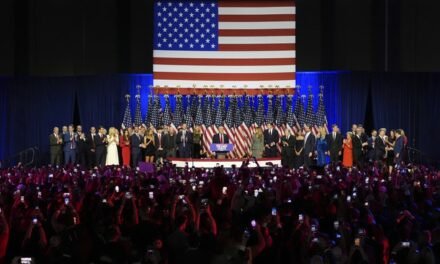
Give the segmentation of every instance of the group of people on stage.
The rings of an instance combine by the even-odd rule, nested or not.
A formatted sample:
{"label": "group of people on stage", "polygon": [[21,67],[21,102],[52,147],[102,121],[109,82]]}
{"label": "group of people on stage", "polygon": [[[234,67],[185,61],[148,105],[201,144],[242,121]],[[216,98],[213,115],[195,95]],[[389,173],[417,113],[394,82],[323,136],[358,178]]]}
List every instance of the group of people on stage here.
{"label": "group of people on stage", "polygon": [[[108,131],[101,126],[97,129],[91,126],[89,133],[85,133],[80,125],[76,126],[76,131],[73,125],[64,126],[60,134],[58,127],[54,128],[50,138],[51,164],[60,164],[64,159],[64,164],[77,163],[89,167],[111,165],[122,165],[136,167],[140,161],[151,162],[160,162],[171,157],[190,158],[199,158],[208,157],[203,147],[203,133],[200,126],[195,126],[191,131],[184,122],[177,130],[177,135],[174,129],[167,126],[155,128],[142,125],[119,130],[111,126]],[[352,130],[346,133],[345,138],[341,133],[337,125],[333,125],[330,132],[326,127],[320,127],[317,131],[313,131],[311,126],[305,124],[302,131],[292,133],[290,129],[285,129],[282,138],[273,124],[267,124],[265,131],[260,126],[255,129],[248,155],[258,158],[267,157],[281,157],[283,165],[291,168],[308,167],[312,165],[323,166],[329,162],[336,163],[342,161],[344,167],[361,166],[366,162],[377,161],[382,162],[391,168],[395,164],[401,163],[407,140],[402,129],[392,130],[387,133],[386,129],[373,130],[370,137],[367,136],[362,125],[353,125]],[[218,126],[218,133],[213,136],[212,142],[226,144],[230,142],[223,126]],[[226,153],[218,152],[216,157],[224,157]],[[281,154],[278,150],[281,145]]]}
{"label": "group of people on stage", "polygon": [[[282,153],[281,151],[282,164],[291,168],[297,168],[303,166],[308,167],[313,164],[316,158],[316,166],[324,166],[330,162],[335,163],[340,162],[342,157],[342,165],[348,168],[355,166],[361,167],[368,162],[378,162],[387,166],[391,171],[395,164],[399,164],[403,161],[407,139],[402,129],[390,130],[387,134],[387,129],[372,130],[370,138],[366,133],[362,125],[353,124],[351,131],[347,132],[344,138],[337,125],[332,125],[332,129],[328,133],[326,127],[320,127],[316,133],[312,133],[310,126],[305,125],[304,130],[291,136],[290,130],[286,129],[285,134],[281,139]],[[253,141],[255,146],[256,156],[265,153],[267,157],[276,153],[272,146],[277,140],[278,135],[276,131],[274,132],[275,136],[272,135],[270,126],[264,133],[264,149],[260,147],[261,142],[257,142],[261,131],[255,133]]]}
{"label": "group of people on stage", "polygon": [[[195,126],[192,132],[188,129],[185,123],[178,128],[177,135],[174,130],[167,126],[155,128],[142,125],[119,130],[113,127],[109,128],[108,132],[104,127],[100,126],[97,131],[95,127],[91,127],[89,133],[85,133],[81,125],[76,126],[76,131],[74,125],[63,126],[60,134],[59,127],[54,127],[53,132],[49,137],[50,146],[51,164],[62,164],[77,163],[89,167],[113,165],[122,165],[136,167],[140,161],[152,163],[157,161],[161,162],[165,159],[172,157],[191,158],[200,158],[206,156],[203,150],[203,134],[200,126]],[[227,143],[228,141],[227,136],[219,138]]]}

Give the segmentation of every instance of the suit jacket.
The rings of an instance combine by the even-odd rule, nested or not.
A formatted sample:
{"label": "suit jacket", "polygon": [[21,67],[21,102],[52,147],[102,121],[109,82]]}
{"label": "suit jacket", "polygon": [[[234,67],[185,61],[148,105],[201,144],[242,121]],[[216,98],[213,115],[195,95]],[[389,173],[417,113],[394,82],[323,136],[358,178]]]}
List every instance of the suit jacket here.
{"label": "suit jacket", "polygon": [[356,135],[353,135],[352,139],[353,149],[353,156],[356,157],[360,157],[362,154],[362,142],[361,138]]}
{"label": "suit jacket", "polygon": [[104,141],[106,137],[105,135],[102,135],[102,139],[98,133],[95,138],[95,142],[96,150],[104,150],[107,143]]}
{"label": "suit jacket", "polygon": [[[192,134],[188,129],[185,134],[185,148],[189,148],[192,143]],[[179,148],[183,148],[184,147],[184,143],[182,139],[183,137],[183,132],[181,131],[179,131],[176,137],[176,141],[177,145]]]}
{"label": "suit jacket", "polygon": [[[396,141],[394,147],[395,161],[396,163],[400,163],[402,161],[404,149],[404,140],[402,136],[400,136]],[[399,155],[397,158],[397,154],[399,154]]]}
{"label": "suit jacket", "polygon": [[176,135],[165,134],[163,137],[163,146],[165,150],[171,150],[175,149],[177,145],[176,144]]}
{"label": "suit jacket", "polygon": [[50,146],[50,151],[52,152],[56,152],[61,151],[62,147],[62,144],[58,144],[57,141],[59,139],[61,139],[61,137],[62,136],[58,135],[58,139],[57,139],[53,133],[49,136]]}
{"label": "suit jacket", "polygon": [[[284,155],[293,156],[294,152],[294,148],[295,146],[296,140],[294,136],[290,135],[289,139],[287,139],[287,136],[283,136],[281,139],[281,142],[283,157]],[[289,146],[285,146],[284,143],[287,143],[288,145]]]}
{"label": "suit jacket", "polygon": [[[218,133],[214,135],[212,141],[212,143],[218,144],[221,143],[220,140],[220,133]],[[223,136],[224,144],[228,144],[229,143],[229,139],[226,133],[224,133]]]}
{"label": "suit jacket", "polygon": [[371,160],[375,160],[376,158],[376,151],[375,147],[377,136],[374,140],[371,136],[369,139],[368,137],[368,158]]}
{"label": "suit jacket", "polygon": [[140,146],[143,142],[143,136],[142,136],[138,134],[133,133],[130,137],[130,145],[131,151],[140,151]]}
{"label": "suit jacket", "polygon": [[379,160],[380,160],[384,159],[386,152],[385,147],[386,149],[386,143],[378,136],[375,141],[376,158]]}
{"label": "suit jacket", "polygon": [[314,152],[316,143],[316,139],[314,135],[310,131],[310,133],[306,140],[305,138],[304,147],[304,155],[308,156],[309,154]]}
{"label": "suit jacket", "polygon": [[81,152],[87,151],[89,148],[89,140],[88,142],[87,137],[84,133],[84,139],[80,139],[80,137],[78,134],[78,151]]}
{"label": "suit jacket", "polygon": [[154,136],[154,141],[156,148],[159,148],[160,145],[163,150],[164,148],[164,135],[165,134],[161,133],[160,143],[159,141],[159,137],[158,133],[155,133]]}
{"label": "suit jacket", "polygon": [[78,137],[76,133],[73,133],[73,136],[71,141],[70,133],[68,132],[63,135],[64,151],[68,151],[72,149],[71,147],[73,146],[73,149],[76,150],[77,148],[77,143]]}
{"label": "suit jacket", "polygon": [[342,150],[343,140],[343,138],[341,134],[340,133],[336,133],[335,139],[333,139],[333,133],[331,133],[327,135],[327,141],[328,147],[330,152],[335,153],[337,153]]}
{"label": "suit jacket", "polygon": [[270,147],[275,147],[277,146],[270,146],[271,145],[269,144],[273,143],[277,144],[279,141],[279,136],[278,131],[274,128],[272,128],[272,134],[269,133],[269,130],[265,130],[264,133],[264,144],[267,145],[265,144],[269,145]]}
{"label": "suit jacket", "polygon": [[89,132],[86,136],[88,143],[88,147],[89,151],[91,149],[96,149],[96,143],[98,135],[99,134],[95,134],[92,138],[92,134],[90,133]]}

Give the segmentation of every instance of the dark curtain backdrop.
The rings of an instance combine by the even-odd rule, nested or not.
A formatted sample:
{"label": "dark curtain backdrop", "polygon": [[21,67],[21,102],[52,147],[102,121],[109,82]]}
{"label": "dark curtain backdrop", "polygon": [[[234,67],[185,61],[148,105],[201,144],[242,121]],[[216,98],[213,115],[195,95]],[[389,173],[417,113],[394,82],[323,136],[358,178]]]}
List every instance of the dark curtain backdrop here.
{"label": "dark curtain backdrop", "polygon": [[[26,148],[36,146],[40,147],[43,163],[48,159],[48,136],[54,126],[62,126],[73,122],[80,123],[88,130],[92,126],[120,126],[126,103],[124,95],[131,94],[131,109],[133,117],[135,112],[135,103],[136,85],[141,84],[142,108],[142,118],[146,116],[148,97],[151,92],[152,74],[127,74],[123,75],[108,75],[80,77],[30,77],[0,78],[0,161]],[[308,85],[312,86],[315,110],[318,102],[319,85],[324,85],[324,96],[329,124],[337,123],[343,131],[347,131],[353,123],[364,123],[366,119],[373,120],[374,127],[403,128],[409,137],[411,146],[418,148],[431,157],[440,160],[440,154],[437,149],[440,144],[440,137],[428,136],[424,131],[436,131],[440,129],[438,118],[440,107],[437,102],[440,97],[440,73],[377,73],[355,72],[298,72],[297,77],[297,84],[301,86],[301,94],[308,94]],[[174,97],[170,101],[174,110]],[[370,93],[372,100],[367,100]]]}

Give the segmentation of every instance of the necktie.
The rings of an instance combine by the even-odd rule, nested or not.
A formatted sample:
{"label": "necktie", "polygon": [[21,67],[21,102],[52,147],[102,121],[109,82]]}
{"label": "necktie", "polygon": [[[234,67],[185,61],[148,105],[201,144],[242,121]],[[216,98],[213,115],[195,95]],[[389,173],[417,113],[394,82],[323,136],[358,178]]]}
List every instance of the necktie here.
{"label": "necktie", "polygon": [[223,145],[223,134],[220,134],[220,141]]}
{"label": "necktie", "polygon": [[159,144],[159,148],[161,148],[161,135],[159,132],[158,136]]}

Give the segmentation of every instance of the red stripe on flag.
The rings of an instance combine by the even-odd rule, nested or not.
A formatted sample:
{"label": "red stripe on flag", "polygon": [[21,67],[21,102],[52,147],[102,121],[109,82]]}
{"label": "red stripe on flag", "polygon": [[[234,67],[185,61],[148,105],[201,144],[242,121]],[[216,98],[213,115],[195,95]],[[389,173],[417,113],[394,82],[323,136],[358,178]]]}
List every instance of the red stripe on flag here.
{"label": "red stripe on flag", "polygon": [[295,16],[294,14],[278,14],[276,15],[220,15],[219,17],[219,21],[222,22],[256,22],[275,21],[294,21],[296,17]]}
{"label": "red stripe on flag", "polygon": [[284,58],[262,59],[201,59],[171,58],[154,58],[153,62],[154,64],[177,65],[201,65],[224,66],[247,66],[276,65],[293,65],[297,62],[295,58]]}

